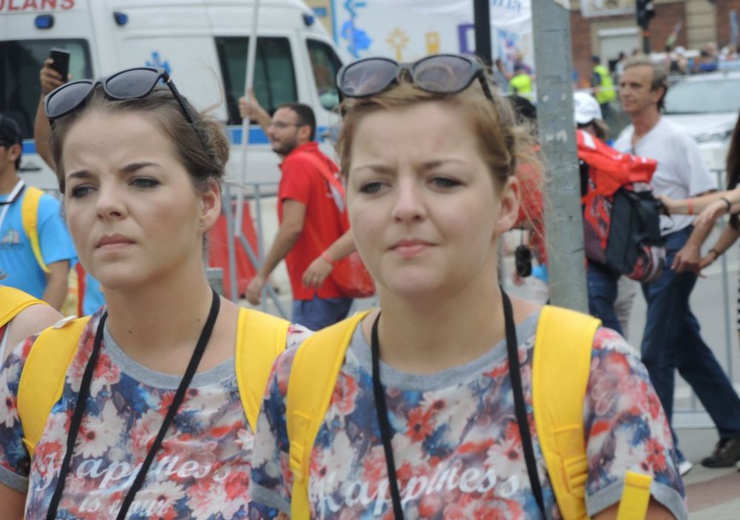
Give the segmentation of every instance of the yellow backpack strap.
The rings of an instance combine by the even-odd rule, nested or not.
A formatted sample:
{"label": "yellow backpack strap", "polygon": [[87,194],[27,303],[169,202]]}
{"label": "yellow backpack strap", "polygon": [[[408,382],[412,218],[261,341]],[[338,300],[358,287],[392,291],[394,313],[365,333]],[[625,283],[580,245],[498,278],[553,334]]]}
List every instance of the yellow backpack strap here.
{"label": "yellow backpack strap", "polygon": [[[38,304],[46,303],[33,297],[24,292],[14,288],[4,286],[0,286],[0,328],[8,323],[27,307]],[[3,362],[0,359],[0,364]]]}
{"label": "yellow backpack strap", "polygon": [[361,320],[370,312],[366,310],[327,328],[320,330],[303,342],[296,352],[290,375],[286,400],[286,411],[287,431],[290,442],[290,465],[294,480],[292,490],[291,519],[310,519],[310,507],[308,499],[308,484],[310,457],[315,439],[329,406],[339,372],[344,361],[345,355],[353,334]]}
{"label": "yellow backpack strap", "polygon": [[256,431],[257,420],[260,408],[274,360],[285,349],[288,330],[290,322],[259,311],[241,308],[239,312],[236,344],[235,369],[240,398],[248,421],[252,431]]}
{"label": "yellow backpack strap", "polygon": [[28,237],[32,247],[33,252],[38,264],[44,272],[49,273],[50,271],[43,259],[41,251],[38,233],[38,210],[41,198],[44,194],[43,191],[32,186],[26,186],[21,210],[22,218],[22,224],[25,232]]}
{"label": "yellow backpack strap", "polygon": [[650,499],[650,490],[653,479],[651,475],[646,475],[628,471],[625,480],[625,484],[618,512],[617,520],[622,520],[645,519]]}
{"label": "yellow backpack strap", "polygon": [[590,372],[591,356],[594,335],[601,322],[593,317],[567,309],[546,305],[541,311],[535,337],[532,383],[533,405],[536,428],[549,476],[562,517],[570,520],[586,518],[585,489],[588,467],[583,420],[584,401]]}
{"label": "yellow backpack strap", "polygon": [[32,457],[36,446],[41,437],[54,404],[61,398],[68,368],[77,350],[78,344],[89,317],[63,320],[41,332],[34,343],[22,371],[19,383],[17,402],[18,411],[25,437],[23,441]]}

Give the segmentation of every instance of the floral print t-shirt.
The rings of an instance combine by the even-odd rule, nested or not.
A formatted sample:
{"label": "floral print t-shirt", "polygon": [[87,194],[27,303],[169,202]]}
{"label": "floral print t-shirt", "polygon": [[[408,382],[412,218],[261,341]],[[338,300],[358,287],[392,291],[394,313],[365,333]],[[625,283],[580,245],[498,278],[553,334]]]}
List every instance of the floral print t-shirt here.
{"label": "floral print t-shirt", "polygon": [[[478,360],[431,375],[415,375],[399,372],[381,362],[380,375],[386,397],[402,505],[407,518],[432,519],[521,519],[542,517],[531,489],[515,414],[505,341],[500,342]],[[594,340],[590,375],[583,413],[587,444],[588,466],[586,500],[589,517],[619,502],[627,469],[655,476],[650,494],[681,520],[687,516],[670,430],[646,371],[632,348],[614,331],[599,328]],[[316,438],[310,461],[309,500],[313,519],[393,519],[386,465],[373,394],[370,348],[358,327],[350,344],[328,410]],[[274,366],[258,424],[252,463],[252,509],[256,516],[261,503],[289,514],[292,482],[285,414],[285,400],[294,351],[283,353]],[[541,451],[531,407],[531,386],[533,346],[538,316],[531,316],[517,327],[523,388],[547,518],[561,518]]]}
{"label": "floral print t-shirt", "polygon": [[[184,400],[149,470],[144,484],[135,497],[127,518],[138,519],[219,519],[246,518],[249,495],[249,475],[253,436],[241,404],[233,358],[213,368],[195,375]],[[153,371],[135,362],[124,353],[112,338],[106,324],[100,353],[91,387],[91,394],[78,436],[57,517],[81,519],[116,518],[122,502],[159,430],[182,377]],[[12,352],[0,372],[0,482],[28,495],[25,511],[26,519],[44,518],[57,482],[71,418],[85,367],[91,353],[101,312],[97,312],[86,328],[67,374],[62,399],[55,405],[32,462],[22,441],[23,433],[16,407],[19,378],[33,341],[27,339]],[[290,327],[287,343],[292,348],[310,333],[302,327]],[[271,515],[267,508],[260,514]]]}

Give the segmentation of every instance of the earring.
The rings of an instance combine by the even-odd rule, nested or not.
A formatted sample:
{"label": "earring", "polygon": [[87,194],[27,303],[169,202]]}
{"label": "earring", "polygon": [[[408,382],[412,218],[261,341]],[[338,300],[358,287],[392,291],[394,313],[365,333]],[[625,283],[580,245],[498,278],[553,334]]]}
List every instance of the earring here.
{"label": "earring", "polygon": [[201,228],[205,226],[205,223],[202,219],[200,222],[200,226]]}

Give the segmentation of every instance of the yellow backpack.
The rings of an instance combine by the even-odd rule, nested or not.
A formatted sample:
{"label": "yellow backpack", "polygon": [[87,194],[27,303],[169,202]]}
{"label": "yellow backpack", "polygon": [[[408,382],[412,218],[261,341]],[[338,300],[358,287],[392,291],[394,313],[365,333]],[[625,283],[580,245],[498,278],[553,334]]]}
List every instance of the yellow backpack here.
{"label": "yellow backpack", "polygon": [[[565,520],[587,518],[585,503],[585,488],[588,467],[583,420],[583,409],[590,368],[593,337],[601,322],[590,316],[554,306],[545,306],[541,312],[536,333],[533,366],[533,406],[538,435],[558,505]],[[359,323],[369,312],[363,312],[318,332],[307,339],[297,351],[290,375],[286,400],[286,416],[288,436],[290,441],[290,465],[294,480],[292,493],[291,516],[293,520],[310,519],[308,495],[310,459],[315,440],[329,406],[337,378],[344,361],[346,350]],[[645,517],[650,497],[651,476],[628,472],[618,514],[618,520],[633,520]]]}
{"label": "yellow backpack", "polygon": [[[25,437],[23,441],[32,457],[36,446],[42,435],[53,406],[61,398],[68,368],[77,350],[80,337],[90,318],[86,317],[75,319],[68,318],[43,331],[36,339],[23,368],[18,389],[17,406]],[[250,427],[255,430],[260,407],[274,359],[285,349],[289,322],[258,311],[242,308],[239,312],[236,344],[235,365],[237,382],[241,401]]]}
{"label": "yellow backpack", "polygon": [[[33,297],[24,292],[17,289],[5,286],[0,286],[0,327],[4,326],[8,323],[27,307],[37,304],[43,304],[46,303]],[[3,360],[0,360],[1,365]]]}
{"label": "yellow backpack", "polygon": [[[47,275],[50,271],[43,258],[40,246],[38,231],[38,210],[41,198],[44,194],[43,191],[32,186],[26,186],[23,200],[21,208],[21,214],[22,224],[24,231],[28,237],[35,257],[38,265]],[[81,314],[79,305],[82,300],[82,295],[79,294],[79,281],[78,274],[74,266],[70,265],[68,277],[68,291],[67,296],[60,310],[65,316],[75,316]]]}

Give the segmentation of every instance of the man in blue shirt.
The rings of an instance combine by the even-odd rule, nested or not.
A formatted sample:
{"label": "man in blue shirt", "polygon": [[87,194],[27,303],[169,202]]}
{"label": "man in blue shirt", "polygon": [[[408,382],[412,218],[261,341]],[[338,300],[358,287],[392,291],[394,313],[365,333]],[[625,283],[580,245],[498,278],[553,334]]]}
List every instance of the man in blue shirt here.
{"label": "man in blue shirt", "polygon": [[22,206],[28,191],[25,183],[18,175],[22,150],[22,134],[16,122],[10,118],[0,114],[0,269],[9,275],[4,281],[5,285],[17,288],[45,301],[59,310],[67,297],[69,268],[77,261],[73,243],[61,215],[59,202],[52,196],[45,194],[40,199],[37,214],[37,231],[41,255],[48,271],[44,270],[37,260],[22,221]]}

